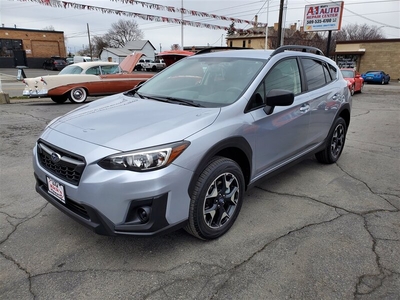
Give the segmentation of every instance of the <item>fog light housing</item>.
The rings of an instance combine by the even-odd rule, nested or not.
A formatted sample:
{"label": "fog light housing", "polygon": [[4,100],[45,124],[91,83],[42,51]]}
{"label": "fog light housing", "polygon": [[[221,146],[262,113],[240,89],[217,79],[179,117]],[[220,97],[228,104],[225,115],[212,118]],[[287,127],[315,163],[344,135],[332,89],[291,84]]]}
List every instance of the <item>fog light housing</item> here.
{"label": "fog light housing", "polygon": [[140,221],[141,224],[147,223],[149,221],[151,212],[151,209],[152,208],[144,206],[146,207],[139,207],[137,210],[138,217]]}

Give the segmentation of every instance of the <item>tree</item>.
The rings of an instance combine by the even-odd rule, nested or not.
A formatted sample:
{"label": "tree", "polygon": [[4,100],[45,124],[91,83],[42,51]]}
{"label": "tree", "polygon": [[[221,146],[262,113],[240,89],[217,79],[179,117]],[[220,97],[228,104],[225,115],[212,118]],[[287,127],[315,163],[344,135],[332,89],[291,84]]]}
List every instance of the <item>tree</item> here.
{"label": "tree", "polygon": [[41,30],[51,31],[55,31],[55,28],[51,25],[45,27]]}
{"label": "tree", "polygon": [[172,44],[171,46],[171,50],[179,50],[181,48],[179,44]]}
{"label": "tree", "polygon": [[360,24],[349,24],[344,26],[343,26],[341,30],[336,32],[334,35],[337,41],[360,40],[372,40],[381,39],[385,38],[384,34],[382,33],[380,28],[374,25]]}
{"label": "tree", "polygon": [[[105,48],[110,47],[109,41],[105,39],[104,36],[93,36],[91,40],[92,52],[95,57],[99,57],[101,51]],[[90,51],[89,52],[90,54]]]}
{"label": "tree", "polygon": [[112,24],[110,29],[103,37],[103,41],[108,41],[104,43],[107,43],[110,47],[119,48],[125,46],[126,43],[130,41],[139,40],[143,38],[143,32],[139,28],[137,22],[134,20],[120,20],[117,22]]}
{"label": "tree", "polygon": [[236,33],[235,24],[236,23],[232,22],[227,30],[227,36],[230,36]]}
{"label": "tree", "polygon": [[[331,44],[330,45],[329,53],[332,54],[335,52],[336,46],[336,42],[339,41],[365,40],[373,40],[384,39],[385,35],[381,32],[381,28],[374,25],[360,24],[349,24],[342,27],[341,30],[332,32]],[[325,37],[326,45],[327,43],[327,37]]]}

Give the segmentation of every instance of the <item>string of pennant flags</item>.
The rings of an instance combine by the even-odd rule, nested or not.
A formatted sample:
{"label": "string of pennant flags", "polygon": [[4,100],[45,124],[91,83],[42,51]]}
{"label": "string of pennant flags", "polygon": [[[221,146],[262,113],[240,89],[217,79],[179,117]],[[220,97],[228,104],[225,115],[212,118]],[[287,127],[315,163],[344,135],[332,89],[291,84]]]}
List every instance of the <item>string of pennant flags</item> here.
{"label": "string of pennant flags", "polygon": [[[69,8],[94,11],[98,11],[104,14],[113,14],[121,16],[140,18],[147,21],[162,22],[181,24],[192,27],[224,30],[228,30],[229,27],[210,24],[206,23],[190,21],[177,18],[172,18],[160,16],[138,13],[95,6],[59,0],[17,0],[21,2],[33,2],[48,6],[60,8]],[[181,8],[177,8],[173,7],[133,0],[110,0],[115,2],[120,1],[124,3],[136,4],[140,4],[144,7],[152,9],[163,10],[173,12],[181,12]],[[215,19],[224,20],[240,23],[255,24],[254,22],[210,14],[203,12],[183,9],[184,13],[196,16],[215,18]],[[266,24],[259,23],[258,26],[266,26]]]}
{"label": "string of pennant flags", "polygon": [[151,3],[135,0],[110,0],[113,2],[120,2],[128,4],[132,4],[142,5],[142,7],[164,11],[188,14],[193,16],[206,17],[227,21],[231,21],[237,23],[244,23],[249,24],[255,26],[265,27],[267,25],[262,23],[257,23],[253,21],[223,16],[201,12],[193,10],[189,10],[184,8],[180,8]]}

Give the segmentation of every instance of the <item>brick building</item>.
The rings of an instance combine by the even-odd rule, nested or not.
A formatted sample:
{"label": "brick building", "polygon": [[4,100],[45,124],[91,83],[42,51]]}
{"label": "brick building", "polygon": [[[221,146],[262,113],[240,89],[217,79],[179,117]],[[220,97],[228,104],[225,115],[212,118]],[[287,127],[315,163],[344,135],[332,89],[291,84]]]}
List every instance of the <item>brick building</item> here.
{"label": "brick building", "polygon": [[337,62],[340,67],[347,67],[354,68],[361,73],[363,73],[369,70],[382,70],[390,75],[392,81],[396,80],[400,80],[400,39],[382,39],[378,40],[370,40],[348,41],[336,41],[336,49],[335,53]]}
{"label": "brick building", "polygon": [[47,58],[54,56],[66,57],[66,50],[64,38],[64,32],[60,31],[38,30],[0,27],[0,67],[7,68],[23,65],[32,68],[38,68],[42,67],[43,61]]}
{"label": "brick building", "polygon": [[[237,47],[259,49],[265,49],[266,35],[265,27],[253,26],[255,27],[245,30],[237,30],[234,34],[228,35],[226,39],[228,47]],[[284,28],[284,45],[295,45],[314,46],[320,48],[325,45],[323,40],[319,34],[314,32],[304,32],[303,27],[298,27],[296,23],[287,28]],[[278,46],[278,23],[274,23],[274,26],[268,27],[268,49],[276,49]]]}

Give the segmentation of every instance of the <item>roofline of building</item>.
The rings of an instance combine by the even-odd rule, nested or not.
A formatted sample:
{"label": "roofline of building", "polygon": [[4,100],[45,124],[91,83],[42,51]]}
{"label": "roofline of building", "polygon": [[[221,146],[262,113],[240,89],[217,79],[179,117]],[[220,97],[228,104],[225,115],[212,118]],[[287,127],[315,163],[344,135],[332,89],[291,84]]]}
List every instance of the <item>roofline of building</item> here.
{"label": "roofline of building", "polygon": [[376,43],[393,42],[400,42],[400,39],[398,38],[394,38],[396,39],[385,39],[367,40],[359,40],[341,41],[336,41],[336,44],[346,44],[363,43]]}
{"label": "roofline of building", "polygon": [[38,32],[56,33],[64,33],[63,31],[49,30],[44,30],[28,29],[19,28],[7,27],[0,27],[0,30],[6,30],[21,31]]}

